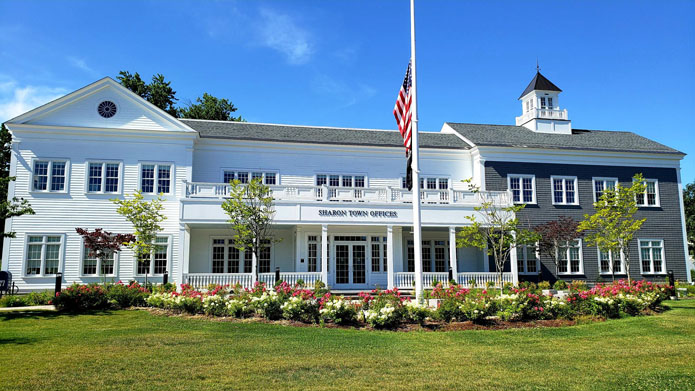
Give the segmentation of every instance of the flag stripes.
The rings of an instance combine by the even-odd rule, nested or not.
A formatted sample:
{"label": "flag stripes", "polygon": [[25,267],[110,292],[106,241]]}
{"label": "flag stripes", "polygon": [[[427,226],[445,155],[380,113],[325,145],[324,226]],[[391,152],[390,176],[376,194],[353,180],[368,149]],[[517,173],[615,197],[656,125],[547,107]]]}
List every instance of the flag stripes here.
{"label": "flag stripes", "polygon": [[406,150],[406,156],[409,156],[412,146],[412,140],[411,136],[412,126],[412,114],[411,110],[412,96],[411,91],[412,83],[411,64],[409,62],[403,84],[400,89],[396,103],[393,111],[398,125],[399,132],[403,138],[403,142]]}

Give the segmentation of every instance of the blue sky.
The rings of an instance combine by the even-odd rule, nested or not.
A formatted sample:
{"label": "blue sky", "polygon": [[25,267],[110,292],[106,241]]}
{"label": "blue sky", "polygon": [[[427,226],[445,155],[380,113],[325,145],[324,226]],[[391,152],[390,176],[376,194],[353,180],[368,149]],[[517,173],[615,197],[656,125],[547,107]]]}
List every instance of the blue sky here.
{"label": "blue sky", "polygon": [[[83,1],[57,2],[0,0],[0,122],[105,76],[115,77],[119,70],[137,71],[146,78],[162,72],[171,82],[183,104],[206,92],[233,100],[243,118],[256,122],[395,129],[392,109],[409,57],[409,1],[165,1],[121,2]],[[563,90],[559,104],[568,110],[574,128],[632,131],[688,153],[695,154],[695,2],[677,1],[420,1],[416,3],[417,15],[419,109],[421,130],[437,131],[445,121],[479,123],[512,124],[521,110],[517,98],[534,75],[537,57],[543,74]],[[683,162],[683,182],[695,181],[695,156],[688,156]]]}

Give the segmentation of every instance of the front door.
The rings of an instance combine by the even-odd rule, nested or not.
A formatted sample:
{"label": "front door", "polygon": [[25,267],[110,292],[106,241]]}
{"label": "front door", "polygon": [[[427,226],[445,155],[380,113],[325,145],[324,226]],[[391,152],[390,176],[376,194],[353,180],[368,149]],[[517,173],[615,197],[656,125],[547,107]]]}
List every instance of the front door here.
{"label": "front door", "polygon": [[335,248],[335,255],[336,273],[335,284],[339,287],[344,288],[348,288],[364,286],[367,282],[366,269],[366,244],[343,243],[336,243]]}

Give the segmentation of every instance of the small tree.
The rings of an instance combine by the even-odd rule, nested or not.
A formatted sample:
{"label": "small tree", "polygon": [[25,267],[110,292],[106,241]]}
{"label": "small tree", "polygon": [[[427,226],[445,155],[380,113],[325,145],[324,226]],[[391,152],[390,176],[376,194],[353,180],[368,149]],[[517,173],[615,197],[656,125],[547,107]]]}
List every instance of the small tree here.
{"label": "small tree", "polygon": [[472,223],[460,230],[457,235],[457,247],[475,247],[481,249],[487,249],[488,255],[493,255],[495,263],[500,289],[503,285],[502,280],[504,267],[512,248],[523,245],[534,244],[538,239],[538,234],[531,230],[522,228],[517,215],[526,205],[514,205],[508,206],[506,202],[501,202],[494,198],[485,196],[479,192],[479,188],[471,184],[470,179],[463,181],[468,183],[470,190],[479,195],[482,204],[474,208],[478,213],[480,217],[474,215],[465,217]]}
{"label": "small tree", "polygon": [[611,251],[615,254],[624,254],[625,265],[628,281],[631,281],[630,266],[630,252],[629,245],[635,235],[647,218],[637,219],[633,216],[638,210],[637,202],[638,196],[644,196],[646,185],[641,174],[636,174],[630,187],[617,186],[613,189],[605,189],[599,200],[593,204],[596,211],[593,215],[584,214],[584,219],[578,226],[578,231],[589,231],[586,236],[587,244],[596,246],[602,251]]}
{"label": "small tree", "polygon": [[538,245],[540,253],[548,256],[554,261],[555,267],[555,274],[557,277],[559,271],[560,249],[563,244],[577,239],[583,235],[578,230],[579,223],[570,217],[562,216],[556,220],[550,221],[534,227],[534,231],[539,235]]}
{"label": "small tree", "polygon": [[155,241],[158,233],[162,231],[160,223],[167,218],[161,213],[164,208],[162,195],[160,193],[156,198],[146,201],[139,190],[132,195],[132,199],[112,199],[111,201],[118,206],[117,212],[128,220],[134,226],[134,234],[135,240],[129,241],[126,245],[133,249],[138,262],[151,259],[156,249]]}
{"label": "small tree", "polygon": [[[231,188],[229,196],[222,204],[222,208],[229,217],[228,222],[234,232],[234,246],[241,251],[251,251],[255,256],[256,260],[260,259],[260,250],[275,240],[272,234],[272,223],[275,213],[272,195],[270,188],[262,183],[261,179],[257,178],[252,180],[246,185],[237,180],[230,181]],[[258,264],[253,272],[257,275]]]}
{"label": "small tree", "polygon": [[[12,136],[3,123],[0,127],[0,219],[0,225],[3,237],[15,237],[15,232],[5,232],[5,225],[6,219],[23,215],[34,215],[35,213],[28,201],[26,199],[14,197],[8,200],[9,183],[17,179],[9,175],[10,171],[11,157],[12,154],[11,149]],[[0,239],[0,252],[2,249],[2,242]]]}
{"label": "small tree", "polygon": [[[135,236],[131,234],[115,234],[105,231],[101,228],[97,228],[91,232],[88,230],[80,228],[76,228],[76,232],[82,236],[84,244],[88,251],[88,256],[96,258],[100,264],[111,255],[121,250],[121,246],[129,243],[135,240]],[[101,270],[97,270],[98,275],[102,275]]]}

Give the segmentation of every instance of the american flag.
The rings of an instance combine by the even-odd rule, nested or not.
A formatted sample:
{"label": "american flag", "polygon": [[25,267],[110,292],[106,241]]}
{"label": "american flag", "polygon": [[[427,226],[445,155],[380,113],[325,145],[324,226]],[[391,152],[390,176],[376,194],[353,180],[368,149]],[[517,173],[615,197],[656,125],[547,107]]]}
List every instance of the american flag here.
{"label": "american flag", "polygon": [[399,131],[403,138],[403,142],[406,149],[406,157],[410,154],[412,143],[411,134],[412,126],[411,117],[412,119],[411,105],[412,97],[411,92],[412,80],[411,65],[409,62],[403,83],[400,89],[394,109],[394,115],[398,124]]}
{"label": "american flag", "polygon": [[412,113],[411,108],[412,96],[411,92],[412,82],[412,76],[411,63],[409,63],[407,69],[404,81],[399,92],[397,100],[394,109],[394,115],[397,121],[400,133],[403,138],[403,143],[405,147],[407,159],[406,178],[406,188],[412,191],[412,140],[411,136],[412,126]]}

